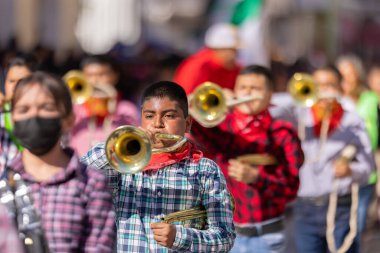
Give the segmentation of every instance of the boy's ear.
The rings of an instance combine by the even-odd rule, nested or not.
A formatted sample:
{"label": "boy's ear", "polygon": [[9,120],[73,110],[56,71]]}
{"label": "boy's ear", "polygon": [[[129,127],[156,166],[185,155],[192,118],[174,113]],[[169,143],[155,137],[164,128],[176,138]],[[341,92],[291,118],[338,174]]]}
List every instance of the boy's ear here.
{"label": "boy's ear", "polygon": [[185,131],[186,133],[190,133],[192,122],[192,118],[189,114],[186,119],[186,127]]}

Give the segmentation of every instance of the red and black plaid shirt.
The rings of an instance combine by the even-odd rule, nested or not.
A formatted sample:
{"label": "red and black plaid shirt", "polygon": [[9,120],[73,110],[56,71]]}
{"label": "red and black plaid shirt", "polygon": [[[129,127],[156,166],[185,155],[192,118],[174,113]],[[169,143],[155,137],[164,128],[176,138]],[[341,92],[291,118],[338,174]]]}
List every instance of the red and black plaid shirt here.
{"label": "red and black plaid shirt", "polygon": [[[295,130],[289,123],[273,119],[267,110],[257,115],[245,115],[236,110],[233,113],[229,114],[224,122],[217,127],[208,129],[201,127],[198,123],[194,122],[192,129],[192,137],[195,141],[204,151],[205,155],[213,159],[218,163],[226,177],[229,188],[235,199],[236,205],[236,209],[234,217],[235,222],[241,224],[259,222],[280,216],[284,213],[285,205],[295,198],[299,185],[299,169],[303,163],[304,157],[300,141]],[[257,181],[252,184],[247,184],[236,181],[227,175],[228,160],[244,154],[261,154],[271,154],[276,157],[278,161],[278,165],[258,166],[259,174]]]}

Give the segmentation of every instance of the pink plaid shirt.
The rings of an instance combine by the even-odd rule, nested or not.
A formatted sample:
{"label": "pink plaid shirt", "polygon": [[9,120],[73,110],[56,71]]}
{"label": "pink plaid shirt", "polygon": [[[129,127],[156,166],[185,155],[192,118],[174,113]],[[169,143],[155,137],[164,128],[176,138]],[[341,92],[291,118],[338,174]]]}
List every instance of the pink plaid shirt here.
{"label": "pink plaid shirt", "polygon": [[0,205],[0,253],[22,253],[24,252],[23,247],[16,231],[16,229],[13,223],[9,218],[4,207]]}
{"label": "pink plaid shirt", "polygon": [[104,175],[97,171],[79,162],[78,158],[71,149],[66,149],[67,153],[72,157],[68,166],[49,180],[44,182],[36,182],[33,177],[25,172],[20,154],[12,161],[11,168],[20,174],[25,182],[30,187],[36,210],[40,214],[42,221],[44,233],[48,243],[50,251],[58,253],[87,252],[101,253],[106,252],[113,252],[116,235],[115,232],[115,216],[111,194],[107,186],[107,181]]}
{"label": "pink plaid shirt", "polygon": [[85,110],[82,106],[78,105],[74,107],[76,118],[76,122],[75,126],[71,132],[70,137],[70,142],[69,146],[74,148],[78,153],[81,157],[88,152],[92,147],[101,142],[105,142],[110,133],[116,128],[123,125],[137,125],[139,122],[139,112],[137,108],[132,102],[121,100],[117,103],[115,112],[110,116],[110,122],[105,121],[100,123],[99,122],[95,123],[95,118],[88,118]]}

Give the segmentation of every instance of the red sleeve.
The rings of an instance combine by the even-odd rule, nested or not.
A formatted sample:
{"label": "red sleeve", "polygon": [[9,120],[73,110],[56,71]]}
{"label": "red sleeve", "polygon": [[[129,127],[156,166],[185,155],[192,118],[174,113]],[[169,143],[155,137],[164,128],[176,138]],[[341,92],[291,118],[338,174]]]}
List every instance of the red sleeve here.
{"label": "red sleeve", "polygon": [[273,137],[275,141],[276,148],[279,153],[275,155],[279,160],[279,164],[272,166],[259,166],[259,176],[257,181],[253,184],[250,185],[263,193],[266,197],[278,202],[278,201],[288,202],[292,200],[296,197],[299,186],[299,169],[302,165],[304,161],[304,154],[302,150],[301,143],[295,130],[289,127],[282,127],[273,131]]}

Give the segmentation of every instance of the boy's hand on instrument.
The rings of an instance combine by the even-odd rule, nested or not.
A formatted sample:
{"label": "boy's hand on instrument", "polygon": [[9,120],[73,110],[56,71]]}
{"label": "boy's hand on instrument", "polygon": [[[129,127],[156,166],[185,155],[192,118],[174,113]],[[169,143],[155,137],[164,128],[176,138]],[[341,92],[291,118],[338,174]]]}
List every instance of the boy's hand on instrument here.
{"label": "boy's hand on instrument", "polygon": [[163,223],[151,223],[151,228],[153,232],[154,236],[154,238],[157,242],[159,244],[165,247],[170,248],[172,247],[175,240],[176,234],[176,229],[175,225],[171,224]]}
{"label": "boy's hand on instrument", "polygon": [[230,161],[229,159],[228,174],[229,176],[240,182],[246,183],[247,184],[251,183],[255,183],[259,174],[257,166],[253,166],[247,163],[242,162],[235,159],[231,159]]}
{"label": "boy's hand on instrument", "polygon": [[334,164],[335,172],[335,177],[338,178],[346,177],[351,175],[351,170],[349,166],[348,162],[340,160],[336,160]]}

